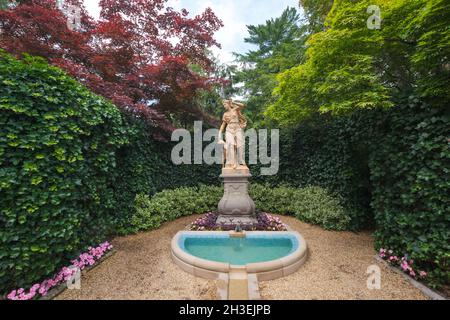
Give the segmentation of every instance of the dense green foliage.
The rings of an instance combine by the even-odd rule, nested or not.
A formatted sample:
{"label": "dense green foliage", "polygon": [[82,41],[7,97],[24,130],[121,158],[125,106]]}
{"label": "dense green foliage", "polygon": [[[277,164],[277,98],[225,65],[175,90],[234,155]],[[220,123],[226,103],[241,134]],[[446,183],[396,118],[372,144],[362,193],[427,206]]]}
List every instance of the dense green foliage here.
{"label": "dense green foliage", "polygon": [[131,133],[129,136],[130,143],[123,147],[118,154],[118,158],[117,173],[119,178],[115,184],[115,190],[117,206],[117,233],[124,234],[135,231],[129,227],[129,219],[135,213],[134,201],[137,194],[142,194],[153,195],[158,192],[168,189],[173,189],[185,186],[190,187],[202,184],[212,185],[220,183],[220,166],[215,166],[211,167],[202,165],[183,165],[177,166],[172,163],[170,156],[173,145],[169,143],[155,141],[152,137],[151,129],[141,120],[133,118],[127,118],[127,125]]}
{"label": "dense green foliage", "polygon": [[20,61],[0,52],[0,257],[0,288],[15,288],[32,284],[50,274],[77,254],[87,245],[99,244],[113,229],[112,218],[115,206],[113,181],[116,174],[116,150],[128,141],[121,116],[116,107],[90,92],[57,68],[50,67],[41,59],[26,57]]}
{"label": "dense green foliage", "polygon": [[172,190],[165,190],[151,197],[147,195],[137,195],[135,201],[136,211],[131,220],[131,226],[134,232],[142,230],[151,230],[159,228],[161,224],[168,221],[172,221],[183,216],[195,214],[199,214],[216,211],[219,202],[223,194],[223,188],[214,186],[201,186],[197,187],[184,187]]}
{"label": "dense green foliage", "polygon": [[257,208],[262,211],[285,215],[292,215],[305,222],[320,226],[328,230],[348,230],[351,219],[342,204],[342,199],[323,188],[313,186],[302,188],[296,188],[285,186],[272,187],[267,185],[252,184],[250,190],[251,197],[255,202]]}
{"label": "dense green foliage", "polygon": [[[303,221],[321,226],[326,229],[333,230],[346,230],[350,221],[350,217],[346,215],[340,198],[333,195],[324,189],[319,187],[295,188],[284,186],[274,188],[268,185],[252,184],[250,190],[250,194],[259,210],[271,213],[286,215],[292,215]],[[147,195],[137,195],[135,202],[136,211],[131,220],[132,229],[136,232],[143,230],[151,230],[159,228],[163,222],[172,221],[183,216],[217,211],[217,206],[223,194],[223,188],[215,186],[200,186],[188,188],[186,187],[173,190],[166,190],[151,197]]]}
{"label": "dense green foliage", "polygon": [[278,76],[279,85],[275,91],[278,100],[266,111],[267,115],[282,124],[287,125],[295,124],[315,112],[332,112],[336,114],[348,113],[355,109],[366,109],[390,106],[389,95],[389,89],[383,86],[382,81],[375,71],[376,52],[380,50],[382,40],[378,32],[367,28],[368,15],[365,10],[373,3],[368,1],[336,1],[326,21],[328,27],[325,31],[316,33],[309,38],[306,62],[283,73]]}
{"label": "dense green foliage", "polygon": [[406,252],[420,266],[429,272],[429,281],[433,284],[450,283],[450,196],[450,143],[448,139],[450,132],[450,110],[420,103],[412,97],[399,102],[399,107],[377,116],[378,120],[383,117],[383,129],[378,128],[376,148],[371,154],[370,170],[373,187],[372,206],[376,214],[377,229],[376,233],[377,247],[391,249],[397,252]]}
{"label": "dense green foliage", "polygon": [[325,26],[324,24],[326,19],[327,15],[331,9],[334,1],[332,0],[300,0],[300,5],[304,11],[306,22],[305,24],[309,32],[312,33],[318,32],[323,30]]}
{"label": "dense green foliage", "polygon": [[2,10],[7,9],[9,4],[9,0],[0,0],[0,10]]}
{"label": "dense green foliage", "polygon": [[[279,85],[274,92],[278,100],[267,110],[266,115],[284,125],[295,125],[315,112],[330,113],[337,115],[350,113],[355,110],[393,107],[392,98],[403,92],[413,90],[419,96],[444,106],[449,101],[450,71],[448,60],[450,49],[449,4],[444,0],[420,0],[412,2],[404,0],[378,1],[362,0],[358,1],[344,0],[336,0],[324,23],[327,27],[324,31],[313,34],[308,40],[307,62],[278,75]],[[366,9],[372,5],[379,5],[383,18],[380,30],[368,29],[367,22],[370,17]]]}
{"label": "dense green foliage", "polygon": [[[448,22],[450,18],[449,2],[442,0],[416,0],[365,1],[335,0],[329,11],[330,0],[308,1],[300,1],[305,7],[309,31],[315,32],[307,41],[306,59],[303,63],[278,75],[278,86],[274,91],[274,102],[266,111],[266,115],[283,127],[292,127],[293,155],[290,161],[282,161],[280,174],[291,171],[282,166],[298,166],[293,171],[298,179],[325,186],[343,196],[352,213],[352,224],[360,225],[371,218],[370,210],[362,210],[370,204],[375,215],[377,247],[383,247],[407,254],[430,273],[430,284],[448,283],[450,275],[448,263],[449,252],[449,158],[448,137],[450,133],[449,103],[450,77],[450,28]],[[379,5],[383,19],[379,29],[368,28],[367,22],[371,15],[367,10],[370,5]]]}
{"label": "dense green foliage", "polygon": [[277,84],[276,79],[277,74],[295,66],[302,61],[304,57],[306,36],[305,29],[300,26],[300,16],[296,8],[287,8],[280,17],[266,21],[266,23],[261,25],[252,25],[248,26],[249,37],[244,41],[256,46],[257,50],[252,50],[245,54],[235,54],[240,67],[235,72],[235,82],[243,83],[243,85],[239,90],[241,94],[247,98],[245,112],[248,116],[253,127],[258,126],[263,126],[266,120],[263,115],[263,111],[273,102],[272,93]]}
{"label": "dense green foliage", "polygon": [[303,122],[298,128],[282,130],[280,142],[280,171],[276,177],[267,177],[262,180],[275,185],[282,183],[297,187],[318,186],[329,190],[343,198],[343,203],[347,213],[351,218],[350,229],[357,229],[363,228],[371,224],[372,216],[369,208],[370,196],[370,184],[368,176],[367,156],[363,139],[355,134],[355,122],[357,117],[347,119],[337,119],[322,117],[315,117]]}
{"label": "dense green foliage", "polygon": [[[214,71],[213,76],[222,81],[215,85],[209,90],[203,90],[198,93],[196,103],[200,106],[203,111],[217,120],[217,126],[219,126],[220,121],[225,111],[223,103],[224,98],[228,99],[235,95],[239,90],[234,87],[234,77],[237,67],[236,65],[229,65],[221,62],[216,58],[211,58],[214,63]],[[190,127],[196,119],[191,119],[191,122],[186,122],[183,126],[185,129]],[[205,72],[199,68],[198,73]]]}

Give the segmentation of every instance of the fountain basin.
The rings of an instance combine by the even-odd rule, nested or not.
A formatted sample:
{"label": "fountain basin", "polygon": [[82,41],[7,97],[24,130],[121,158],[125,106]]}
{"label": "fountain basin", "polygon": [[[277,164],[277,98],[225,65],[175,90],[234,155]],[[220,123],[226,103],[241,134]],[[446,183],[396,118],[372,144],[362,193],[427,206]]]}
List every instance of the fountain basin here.
{"label": "fountain basin", "polygon": [[307,259],[307,244],[301,235],[296,232],[245,232],[245,237],[236,237],[235,232],[201,232],[181,231],[172,239],[172,257],[176,264],[185,271],[199,277],[216,280],[221,273],[228,273],[232,270],[243,270],[250,274],[256,274],[259,281],[265,281],[280,278],[296,272]]}

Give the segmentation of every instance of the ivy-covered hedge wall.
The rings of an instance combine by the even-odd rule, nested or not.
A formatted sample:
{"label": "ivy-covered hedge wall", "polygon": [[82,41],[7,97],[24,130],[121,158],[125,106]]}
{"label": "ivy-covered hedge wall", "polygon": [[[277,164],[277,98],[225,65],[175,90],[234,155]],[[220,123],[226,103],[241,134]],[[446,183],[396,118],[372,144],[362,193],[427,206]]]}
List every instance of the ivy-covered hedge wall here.
{"label": "ivy-covered hedge wall", "polygon": [[391,249],[398,253],[406,253],[420,266],[429,272],[429,281],[433,284],[450,283],[450,139],[450,112],[448,108],[430,106],[421,102],[413,96],[398,101],[398,107],[377,115],[373,122],[381,124],[377,133],[374,137],[377,142],[370,154],[370,175],[372,183],[372,207],[375,213],[377,247]]}
{"label": "ivy-covered hedge wall", "polygon": [[85,246],[99,244],[114,228],[115,195],[114,188],[114,178],[116,174],[116,151],[127,142],[127,133],[120,113],[115,106],[90,92],[59,69],[49,66],[43,59],[27,57],[20,61],[0,51],[0,267],[0,292],[15,288],[26,287],[48,276],[82,251]]}
{"label": "ivy-covered hedge wall", "polygon": [[399,254],[407,254],[421,268],[428,271],[430,284],[437,285],[450,282],[450,196],[450,109],[429,105],[414,96],[406,96],[395,101],[395,107],[385,110],[369,110],[357,112],[350,116],[339,118],[330,118],[324,115],[305,121],[296,129],[283,132],[280,173],[277,179],[282,182],[300,186],[311,184],[320,186],[331,190],[344,198],[344,204],[352,219],[351,227],[359,228],[373,222],[377,248],[387,248]]}
{"label": "ivy-covered hedge wall", "polygon": [[260,182],[267,182],[273,184],[282,184],[303,188],[309,186],[319,186],[341,196],[344,200],[344,205],[351,219],[349,229],[362,229],[371,223],[373,216],[369,208],[370,198],[370,185],[366,155],[365,144],[355,134],[355,119],[351,118],[335,119],[322,116],[305,121],[298,128],[281,130],[280,149],[280,170],[278,176],[262,178]]}
{"label": "ivy-covered hedge wall", "polygon": [[134,230],[129,223],[131,218],[135,212],[134,202],[136,195],[141,194],[153,195],[164,190],[174,189],[180,187],[190,187],[197,186],[201,184],[210,185],[220,185],[220,166],[192,165],[183,165],[177,166],[172,163],[171,158],[171,151],[174,144],[167,142],[161,142],[155,141],[152,137],[152,130],[141,120],[129,117],[126,117],[127,126],[130,131],[129,139],[130,143],[123,147],[118,154],[117,180],[115,184],[115,190],[117,206],[117,232],[120,234],[126,234]]}

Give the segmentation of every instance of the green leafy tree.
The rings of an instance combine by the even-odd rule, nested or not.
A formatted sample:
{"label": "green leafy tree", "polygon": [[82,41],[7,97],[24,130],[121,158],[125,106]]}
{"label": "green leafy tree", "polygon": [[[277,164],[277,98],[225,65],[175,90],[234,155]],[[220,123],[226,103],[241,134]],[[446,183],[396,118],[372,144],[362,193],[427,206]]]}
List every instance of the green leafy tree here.
{"label": "green leafy tree", "polygon": [[307,22],[308,30],[312,33],[322,31],[325,27],[325,22],[327,15],[331,9],[333,4],[333,0],[300,0],[300,6],[304,9],[305,17]]}
{"label": "green leafy tree", "polygon": [[0,10],[4,10],[8,8],[10,5],[12,1],[8,0],[0,0]]}
{"label": "green leafy tree", "polygon": [[[280,74],[277,79],[279,83],[274,92],[276,100],[265,113],[268,117],[285,125],[298,124],[301,120],[315,112],[338,114],[347,114],[359,109],[383,108],[392,106],[392,97],[397,94],[409,91],[418,93],[422,98],[435,101],[441,104],[448,102],[450,83],[450,71],[448,58],[450,54],[449,4],[444,0],[418,1],[393,0],[389,1],[360,1],[340,0],[335,2],[325,21],[326,29],[311,36],[308,40],[307,58],[305,63]],[[375,3],[380,7],[383,19],[380,30],[370,30],[367,25],[368,17],[367,8]]]}
{"label": "green leafy tree", "polygon": [[250,51],[245,54],[235,54],[240,67],[235,77],[235,82],[242,82],[243,86],[240,89],[240,93],[247,98],[247,112],[256,125],[263,123],[264,118],[263,113],[265,109],[273,100],[271,93],[277,84],[276,79],[277,74],[294,66],[300,63],[304,56],[304,45],[306,38],[305,28],[300,25],[300,16],[295,8],[287,8],[280,17],[266,21],[264,25],[249,25],[248,29],[250,36],[244,40],[246,42],[255,45],[257,49]]}
{"label": "green leafy tree", "polygon": [[197,96],[197,100],[196,102],[205,113],[217,120],[218,125],[224,112],[222,100],[230,98],[237,94],[238,90],[234,86],[234,78],[237,71],[237,66],[223,63],[219,61],[217,57],[212,57],[213,65],[213,72],[209,76],[214,79],[218,80],[211,90],[201,90]]}

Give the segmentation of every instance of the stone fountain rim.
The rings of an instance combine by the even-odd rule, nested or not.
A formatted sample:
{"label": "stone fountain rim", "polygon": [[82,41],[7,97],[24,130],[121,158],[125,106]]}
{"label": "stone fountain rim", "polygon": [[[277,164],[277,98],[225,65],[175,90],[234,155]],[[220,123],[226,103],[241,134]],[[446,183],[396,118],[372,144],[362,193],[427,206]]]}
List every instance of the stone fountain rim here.
{"label": "stone fountain rim", "polygon": [[249,274],[256,274],[258,281],[265,281],[272,280],[284,277],[296,272],[306,262],[308,254],[308,247],[306,242],[300,233],[291,231],[246,231],[245,234],[262,234],[266,235],[275,234],[288,234],[293,235],[297,238],[299,245],[296,251],[280,259],[257,263],[253,263],[242,266],[237,266],[226,263],[217,262],[203,259],[194,256],[181,249],[179,245],[180,236],[187,234],[208,234],[212,235],[217,234],[227,234],[231,236],[234,232],[214,231],[180,231],[174,237],[171,242],[172,256],[173,261],[184,271],[195,276],[211,280],[217,280],[222,273],[229,273],[233,270],[240,269],[245,271]]}

